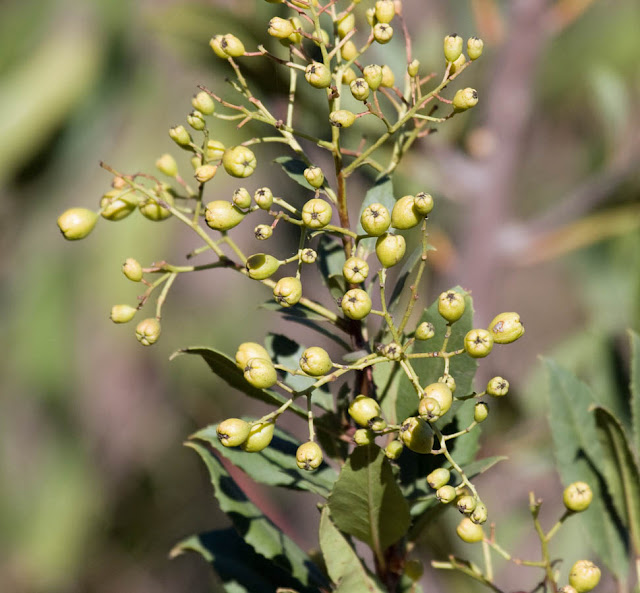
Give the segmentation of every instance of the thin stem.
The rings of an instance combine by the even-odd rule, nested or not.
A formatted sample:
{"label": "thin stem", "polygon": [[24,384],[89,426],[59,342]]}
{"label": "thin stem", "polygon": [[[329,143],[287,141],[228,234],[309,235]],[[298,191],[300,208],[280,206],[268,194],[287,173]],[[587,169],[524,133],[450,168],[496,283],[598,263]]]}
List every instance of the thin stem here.
{"label": "thin stem", "polygon": [[169,291],[173,283],[177,277],[177,273],[171,273],[168,278],[158,299],[156,305],[156,319],[160,320],[161,316],[162,308],[167,297]]}
{"label": "thin stem", "polygon": [[411,294],[404,315],[398,328],[399,333],[403,332],[413,311],[414,306],[418,298],[418,288],[426,265],[428,250],[428,243],[427,222],[425,218],[422,225],[422,249],[421,258],[417,273],[413,283],[411,286]]}

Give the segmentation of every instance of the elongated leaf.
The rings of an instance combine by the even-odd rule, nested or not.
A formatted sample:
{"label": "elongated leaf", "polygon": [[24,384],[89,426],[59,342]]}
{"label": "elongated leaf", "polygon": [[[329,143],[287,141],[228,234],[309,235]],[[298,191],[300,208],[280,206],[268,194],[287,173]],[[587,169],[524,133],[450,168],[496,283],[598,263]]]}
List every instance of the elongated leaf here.
{"label": "elongated leaf", "polygon": [[[266,403],[278,406],[282,405],[287,399],[278,393],[273,391],[254,387],[245,380],[242,372],[237,366],[233,360],[223,353],[212,348],[204,347],[189,347],[175,352],[171,355],[170,360],[182,354],[192,354],[201,356],[209,366],[214,373],[226,382],[230,386],[244,393],[250,397]],[[303,418],[307,418],[307,413],[293,403],[289,409]]]}
{"label": "elongated leaf", "polygon": [[228,516],[241,537],[259,554],[270,560],[284,570],[291,573],[295,579],[307,586],[322,586],[326,584],[323,575],[306,554],[289,538],[283,533],[251,502],[225,469],[222,464],[205,446],[195,442],[189,442],[185,444],[194,449],[204,461],[209,471],[215,495],[222,509]]}
{"label": "elongated leaf", "polygon": [[607,410],[601,407],[596,407],[594,411],[596,423],[605,460],[605,474],[608,489],[618,512],[629,529],[636,556],[640,556],[640,471],[639,467],[621,423]]}
{"label": "elongated leaf", "polygon": [[249,454],[237,448],[224,447],[219,441],[216,434],[216,425],[211,425],[197,432],[192,437],[209,443],[216,451],[250,476],[254,481],[268,485],[312,492],[327,497],[337,478],[335,470],[326,464],[322,464],[318,469],[312,472],[302,470],[296,465],[295,456],[300,441],[276,426],[273,439],[270,446],[260,452]]}
{"label": "elongated leaf", "polygon": [[[362,205],[359,215],[359,220],[365,208],[374,203],[381,203],[391,212],[396,201],[393,191],[393,184],[390,176],[384,175],[376,180],[375,184],[368,190]],[[374,251],[376,238],[371,238],[360,241],[359,246],[370,252]],[[359,221],[356,232],[360,235],[366,234]]]}
{"label": "elongated leaf", "polygon": [[[301,160],[288,156],[283,156],[275,159],[274,162],[280,165],[286,174],[297,183],[303,187],[311,191],[315,191],[315,188],[310,185],[306,180],[303,174],[308,165]],[[326,182],[322,185],[326,187]]]}
{"label": "elongated leaf", "polygon": [[422,245],[418,245],[413,251],[405,260],[397,278],[387,306],[389,311],[393,313],[400,300],[403,293],[406,282],[411,274],[412,274],[421,260],[422,250]]}
{"label": "elongated leaf", "polygon": [[384,588],[375,576],[370,573],[360,560],[352,546],[332,522],[328,507],[324,507],[321,516],[319,532],[319,539],[320,545],[330,578],[337,586],[336,592],[345,593],[384,593]]}
{"label": "elongated leaf", "polygon": [[631,346],[631,370],[630,393],[631,400],[630,405],[632,415],[633,441],[636,454],[640,454],[640,335],[633,331],[629,331]]}
{"label": "elongated leaf", "polygon": [[252,547],[245,543],[233,527],[204,533],[192,536],[177,544],[170,553],[170,558],[175,558],[188,552],[195,552],[201,555],[213,568],[220,578],[226,591],[230,593],[274,593],[283,586],[296,587],[296,591],[314,593],[317,589],[307,587],[292,577],[290,573],[280,567],[275,563],[256,553]]}
{"label": "elongated leaf", "polygon": [[587,410],[595,402],[589,388],[570,372],[558,366],[555,362],[545,359],[549,383],[549,420],[554,443],[554,449],[559,473],[565,486],[575,481],[583,481],[589,484],[594,493],[594,499],[589,509],[580,516],[583,525],[587,532],[591,546],[613,573],[620,579],[626,579],[628,566],[626,532],[623,524],[615,509],[604,484],[603,453],[598,438],[594,415]]}
{"label": "elongated leaf", "polygon": [[342,243],[338,240],[324,233],[319,240],[317,248],[318,256],[318,265],[324,284],[328,287],[330,286],[329,281],[330,277],[336,275],[341,275],[345,259],[345,255]]}
{"label": "elongated leaf", "polygon": [[384,453],[376,446],[363,446],[355,449],[343,467],[339,477],[329,498],[329,506],[333,520],[340,530],[356,537],[370,546],[379,558],[387,547],[400,539],[409,527],[410,518],[408,505],[393,475],[393,471]]}

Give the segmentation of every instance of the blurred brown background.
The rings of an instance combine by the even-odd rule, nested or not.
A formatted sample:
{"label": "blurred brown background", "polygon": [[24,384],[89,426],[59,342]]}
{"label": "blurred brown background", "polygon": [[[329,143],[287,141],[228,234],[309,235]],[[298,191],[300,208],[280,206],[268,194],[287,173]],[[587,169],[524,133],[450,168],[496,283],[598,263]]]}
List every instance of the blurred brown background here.
{"label": "blurred brown background", "polygon": [[[264,41],[267,20],[283,8],[263,2],[126,2],[122,0],[5,0],[0,7],[0,555],[0,590],[13,593],[206,592],[217,587],[203,562],[194,558],[169,561],[166,553],[179,538],[223,524],[202,466],[180,443],[197,428],[246,410],[246,401],[216,381],[200,360],[166,361],[173,350],[189,344],[211,345],[232,353],[239,342],[283,329],[275,315],[255,308],[270,296],[225,271],[178,279],[165,307],[162,340],[151,349],[138,346],[131,326],[114,326],[107,317],[113,303],[133,303],[140,290],[119,273],[122,261],[131,255],[146,264],[164,259],[177,263],[198,244],[172,220],[154,225],[137,214],[118,224],[101,221],[90,238],[76,245],[62,241],[54,220],[68,206],[94,207],[111,180],[98,164],[101,159],[124,171],[150,170],[161,152],[176,152],[167,134],[168,126],[184,122],[196,84],[222,89],[227,71],[207,46],[212,34],[234,32],[250,50]],[[504,309],[520,311],[528,331],[524,339],[481,364],[480,380],[500,372],[512,382],[513,391],[486,422],[483,454],[508,454],[510,459],[479,480],[489,506],[500,504],[501,535],[523,556],[535,542],[525,516],[529,488],[549,499],[549,517],[558,511],[559,492],[545,420],[545,385],[536,356],[554,356],[599,390],[616,390],[625,397],[626,328],[640,329],[640,66],[640,7],[636,0],[464,0],[405,0],[405,10],[423,72],[442,71],[442,36],[453,31],[485,38],[485,55],[464,76],[464,84],[477,88],[482,101],[472,114],[455,119],[420,144],[396,177],[397,195],[430,189],[438,201],[431,239],[438,248],[422,294],[428,300],[455,283],[473,291],[480,326]],[[250,486],[261,505],[305,547],[316,546],[314,503],[295,498],[297,513],[268,491]],[[276,153],[258,152],[262,164],[250,187],[266,184],[296,192],[270,160]],[[287,85],[266,69],[251,84],[276,106]],[[369,59],[392,65],[399,80],[405,67],[402,43],[394,41]],[[427,536],[421,558],[440,557],[449,544],[442,529]],[[499,578],[517,588],[534,584],[535,574],[507,569]],[[585,552],[576,526],[561,536],[573,545],[566,566]],[[301,123],[318,126],[318,111],[303,102],[299,113]],[[230,196],[235,184],[223,177],[209,197]],[[424,590],[443,591],[453,587],[439,574]],[[232,143],[233,128],[220,124],[218,139]],[[247,250],[260,250],[251,237],[240,241]],[[353,185],[356,214],[361,181]]]}

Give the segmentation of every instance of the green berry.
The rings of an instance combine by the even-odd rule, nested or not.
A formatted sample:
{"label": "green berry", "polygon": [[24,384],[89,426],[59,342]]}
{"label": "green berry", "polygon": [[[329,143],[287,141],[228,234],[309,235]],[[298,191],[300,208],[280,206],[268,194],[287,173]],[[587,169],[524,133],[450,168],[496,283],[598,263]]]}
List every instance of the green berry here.
{"label": "green berry", "polygon": [[340,305],[345,315],[351,319],[356,320],[360,320],[364,318],[370,313],[372,306],[371,300],[368,294],[362,289],[351,289],[342,297]]}
{"label": "green berry", "polygon": [[247,364],[250,359],[257,358],[271,360],[270,356],[265,348],[260,344],[253,342],[244,342],[239,346],[235,356],[236,364],[243,372]]}
{"label": "green berry", "polygon": [[104,194],[100,201],[100,206],[101,210],[100,214],[104,219],[112,221],[118,221],[123,219],[130,215],[136,208],[138,201],[134,193],[114,189]]}
{"label": "green berry", "polygon": [[400,456],[404,448],[404,446],[402,442],[398,440],[393,440],[387,444],[384,451],[387,458],[391,460],[397,460]]}
{"label": "green berry", "polygon": [[434,422],[441,417],[443,413],[440,404],[436,399],[429,397],[422,397],[419,402],[418,411],[419,416],[430,423]]}
{"label": "green berry", "polygon": [[135,331],[136,338],[143,346],[149,346],[155,343],[159,338],[161,331],[160,322],[155,318],[148,318],[139,322]]}
{"label": "green berry", "polygon": [[242,187],[236,189],[233,194],[232,199],[233,203],[239,208],[245,209],[250,207],[252,199],[249,193],[246,188]]}
{"label": "green berry", "polygon": [[301,250],[300,259],[303,263],[308,264],[314,264],[317,259],[317,253],[315,250],[308,248]]}
{"label": "green berry", "polygon": [[276,38],[281,39],[286,39],[294,33],[294,27],[290,20],[285,19],[278,17],[274,17],[269,21],[268,34]]}
{"label": "green berry", "polygon": [[267,240],[272,236],[273,232],[273,228],[269,225],[263,224],[259,224],[254,229],[254,235],[257,240]]}
{"label": "green berry", "polygon": [[419,72],[420,64],[419,60],[415,59],[407,65],[407,72],[409,76],[413,78],[417,76]]}
{"label": "green berry", "polygon": [[514,342],[525,333],[525,329],[520,320],[520,316],[514,312],[502,313],[495,317],[489,325],[489,330],[492,334],[495,343],[500,344],[508,344]]}
{"label": "green berry", "polygon": [[276,301],[283,307],[289,307],[298,303],[302,295],[302,288],[300,280],[294,277],[284,277],[277,282],[273,290],[273,294]]}
{"label": "green berry", "polygon": [[417,453],[425,454],[430,453],[433,445],[433,434],[431,429],[425,421],[417,417],[410,417],[403,421],[399,431],[399,435],[405,446]]}
{"label": "green berry", "polygon": [[430,487],[435,490],[438,490],[449,483],[451,475],[449,470],[445,468],[438,468],[428,474],[426,480]]}
{"label": "green berry", "polygon": [[389,24],[385,23],[377,23],[373,28],[373,36],[376,42],[381,44],[385,44],[389,42],[392,38],[394,33],[393,29]]}
{"label": "green berry", "polygon": [[496,397],[500,397],[504,396],[508,393],[509,387],[509,382],[505,379],[501,377],[494,377],[487,383],[486,393],[491,396]]}
{"label": "green berry", "polygon": [[456,502],[457,507],[460,513],[467,514],[471,514],[476,507],[478,501],[474,496],[470,495],[463,495],[458,498]]}
{"label": "green berry", "polygon": [[231,34],[225,34],[220,42],[220,46],[222,50],[227,56],[232,57],[239,57],[245,54],[245,50],[244,46],[238,38]]}
{"label": "green berry", "polygon": [[467,53],[471,61],[479,58],[482,54],[484,45],[483,40],[475,36],[468,39],[467,44]]}
{"label": "green berry", "polygon": [[423,575],[424,571],[424,567],[421,561],[414,559],[412,559],[405,562],[404,569],[404,573],[411,581],[416,582],[420,580]]}
{"label": "green berry", "polygon": [[273,203],[274,197],[271,189],[267,187],[262,187],[257,190],[254,194],[254,200],[259,207],[264,210],[269,210]]}
{"label": "green berry", "polygon": [[225,147],[223,143],[219,141],[215,140],[209,140],[207,144],[206,155],[206,161],[214,161],[222,159],[225,151]]}
{"label": "green berry", "polygon": [[456,532],[460,539],[466,543],[477,543],[483,541],[484,537],[484,532],[482,526],[474,523],[467,517],[465,517],[456,528]]}
{"label": "green berry", "polygon": [[319,89],[328,87],[331,83],[331,72],[324,64],[317,62],[313,62],[307,66],[305,72],[305,78],[310,85]]}
{"label": "green berry", "polygon": [[320,167],[315,166],[311,166],[302,171],[306,181],[314,188],[319,188],[323,185],[324,181],[324,175]]}
{"label": "green berry", "polygon": [[326,201],[319,198],[313,198],[305,203],[302,210],[302,220],[307,227],[313,229],[319,229],[325,227],[330,223],[332,215],[332,206]]}
{"label": "green berry", "polygon": [[171,177],[175,177],[178,172],[178,167],[176,162],[173,156],[167,153],[165,153],[160,157],[156,160],[155,165],[158,170],[165,175]]}
{"label": "green berry", "polygon": [[126,278],[134,282],[140,282],[143,277],[143,272],[141,264],[133,258],[127,258],[122,266],[122,271]]}
{"label": "green berry", "polygon": [[351,402],[348,409],[348,413],[357,424],[366,428],[370,428],[372,423],[378,418],[381,417],[381,409],[377,401],[360,393],[352,402]]}
{"label": "green berry", "polygon": [[195,171],[194,176],[196,180],[200,183],[205,183],[211,180],[215,175],[217,171],[217,166],[209,165],[203,165],[198,167]]}
{"label": "green berry", "polygon": [[303,353],[299,361],[300,367],[306,374],[316,377],[327,374],[332,368],[332,362],[327,351],[320,347],[308,347]]}
{"label": "green berry", "polygon": [[[350,85],[357,77],[357,73],[350,67],[343,71],[342,80],[342,84],[346,84]],[[355,117],[354,120],[355,122]]]}
{"label": "green berry", "polygon": [[217,436],[221,444],[226,447],[235,447],[240,445],[245,442],[249,435],[251,428],[249,423],[241,419],[235,418],[230,418],[223,421],[218,425],[216,430]]}
{"label": "green berry", "polygon": [[350,86],[351,93],[354,98],[359,101],[365,101],[369,97],[370,93],[370,89],[368,84],[364,78],[356,78],[355,80],[351,81]]}
{"label": "green berry", "polygon": [[377,238],[375,248],[376,256],[383,267],[388,268],[397,264],[404,256],[406,249],[406,242],[403,236],[390,233],[386,233]]}
{"label": "green berry", "polygon": [[377,21],[381,23],[388,23],[392,21],[395,15],[395,3],[391,0],[378,0],[375,4],[375,16]]}
{"label": "green berry", "polygon": [[184,148],[189,146],[191,142],[191,137],[189,133],[183,125],[173,126],[169,131],[169,134],[172,140],[179,146]]}
{"label": "green berry", "polygon": [[376,435],[372,430],[362,428],[355,431],[353,437],[354,443],[358,446],[366,446],[374,444]]}
{"label": "green berry", "polygon": [[158,196],[158,199],[153,199],[149,197],[139,204],[139,212],[146,218],[156,222],[164,220],[171,216],[171,211],[166,207],[160,204],[160,200],[172,208],[174,204],[174,197],[169,193],[165,191]]}
{"label": "green berry", "polygon": [[392,88],[395,83],[395,76],[393,72],[389,66],[385,64],[382,67],[382,77],[381,86],[387,88]]}
{"label": "green berry", "polygon": [[482,525],[487,521],[488,517],[488,513],[486,505],[482,501],[478,501],[475,508],[472,512],[469,517],[472,522],[478,525]]}
{"label": "green berry", "polygon": [[569,511],[576,512],[581,512],[586,510],[590,505],[593,498],[593,493],[589,485],[584,482],[574,482],[565,489],[563,493],[563,501],[565,506]]}
{"label": "green berry", "polygon": [[323,457],[322,451],[318,444],[312,441],[309,441],[299,446],[296,452],[296,461],[299,468],[308,471],[316,470],[322,463]]}
{"label": "green berry", "polygon": [[272,275],[277,271],[281,264],[276,258],[268,254],[260,253],[251,256],[247,259],[246,266],[248,276],[255,280],[263,280],[270,277]]}
{"label": "green berry", "polygon": [[484,421],[488,417],[489,411],[489,406],[484,402],[479,402],[475,404],[474,411],[474,422],[480,423]]}
{"label": "green berry", "polygon": [[473,358],[482,358],[488,356],[492,350],[493,346],[493,337],[489,331],[484,329],[472,329],[465,335],[464,342],[464,348],[467,354]]}
{"label": "green berry", "polygon": [[360,221],[364,231],[371,236],[381,236],[387,231],[391,223],[391,216],[387,208],[383,205],[379,203],[373,203],[365,208],[361,216]]}
{"label": "green berry", "polygon": [[228,174],[234,177],[245,178],[253,174],[257,165],[257,161],[253,152],[247,146],[236,146],[231,148],[226,149],[223,155],[222,160],[223,167]]}
{"label": "green berry", "polygon": [[343,274],[346,280],[351,284],[360,284],[368,277],[369,271],[368,263],[364,260],[358,257],[353,256],[346,260],[345,264],[343,266]]}
{"label": "green berry", "polygon": [[422,322],[416,329],[414,335],[415,339],[419,340],[424,341],[428,340],[434,337],[435,333],[435,328],[432,323],[428,322]]}
{"label": "green berry", "polygon": [[302,34],[298,31],[302,31],[302,23],[299,18],[295,17],[291,17],[290,21],[295,31],[286,39],[281,39],[280,42],[283,46],[288,47],[292,45],[301,43],[302,39]]}
{"label": "green berry", "polygon": [[465,310],[465,300],[463,295],[453,290],[442,292],[438,300],[438,312],[448,323],[453,323],[461,318]]}
{"label": "green berry", "polygon": [[115,323],[119,324],[128,322],[132,320],[137,310],[136,308],[128,305],[114,305],[111,310],[110,319]]}
{"label": "green berry", "polygon": [[429,194],[424,192],[420,192],[415,196],[414,203],[414,209],[420,216],[425,217],[432,211],[434,204],[433,197]]}
{"label": "green berry", "polygon": [[216,55],[217,56],[222,59],[228,59],[228,54],[223,50],[222,46],[223,36],[221,35],[216,35],[210,39],[209,45]]}
{"label": "green berry", "polygon": [[387,344],[382,347],[381,352],[384,356],[390,360],[395,361],[400,361],[403,357],[403,353],[402,346],[396,342],[392,342]]}
{"label": "green berry", "polygon": [[70,240],[79,240],[88,236],[95,226],[99,216],[93,211],[83,208],[71,208],[62,213],[57,220],[57,224],[65,239]]}
{"label": "green berry", "polygon": [[337,33],[341,39],[345,37],[355,26],[355,18],[354,13],[350,12],[338,19],[337,25]]}
{"label": "green berry", "polygon": [[376,92],[382,83],[383,74],[381,66],[376,64],[372,64],[364,67],[363,72],[363,76],[366,81],[371,89]]}
{"label": "green berry", "polygon": [[463,50],[463,38],[455,33],[452,34],[448,35],[444,38],[444,53],[445,59],[449,62],[453,62],[458,59],[461,55]]}
{"label": "green berry", "polygon": [[203,130],[206,126],[206,122],[202,113],[196,110],[194,110],[187,115],[187,122],[194,130],[199,131]]}
{"label": "green berry", "polygon": [[265,422],[266,423],[252,425],[248,436],[245,441],[240,445],[242,449],[247,452],[259,452],[266,448],[272,440],[274,432],[275,424],[273,421]]}
{"label": "green berry", "polygon": [[415,197],[407,194],[395,202],[391,215],[391,226],[397,229],[403,230],[412,228],[416,226],[421,222],[422,218],[415,209]]}
{"label": "green berry", "polygon": [[438,382],[446,384],[448,386],[452,393],[454,393],[456,389],[456,382],[453,376],[449,374],[442,376],[438,378]]}
{"label": "green berry", "polygon": [[569,574],[569,583],[579,593],[585,593],[595,588],[599,583],[601,575],[601,571],[593,562],[586,560],[578,560],[572,567]]}
{"label": "green berry", "polygon": [[215,103],[212,97],[205,91],[201,91],[194,95],[191,101],[193,107],[200,112],[205,115],[210,115],[214,113],[215,109]]}
{"label": "green berry", "polygon": [[466,59],[463,53],[456,60],[450,63],[450,67],[449,74],[451,76],[459,72],[466,63]]}
{"label": "green berry", "polygon": [[462,112],[476,106],[478,102],[478,94],[476,90],[469,87],[458,90],[454,96],[452,104],[455,112]]}
{"label": "green berry", "polygon": [[339,110],[333,111],[329,114],[329,118],[330,124],[335,127],[342,128],[346,128],[351,126],[355,122],[356,118],[355,114],[348,110],[341,109]]}
{"label": "green berry", "polygon": [[271,387],[277,383],[277,373],[271,361],[263,358],[252,358],[247,361],[247,364],[244,370],[244,377],[251,385],[259,389],[266,389]]}
{"label": "green berry", "polygon": [[205,215],[205,220],[207,225],[214,230],[223,231],[227,231],[236,226],[244,219],[246,213],[241,210],[233,203],[225,200],[216,200],[206,204]]}
{"label": "green berry", "polygon": [[372,27],[374,26],[376,22],[375,11],[375,7],[369,7],[365,12],[366,17],[368,24]]}
{"label": "green berry", "polygon": [[439,488],[436,493],[436,497],[438,501],[444,504],[448,504],[454,501],[457,495],[454,487],[450,485],[446,485]]}
{"label": "green berry", "polygon": [[427,385],[424,389],[423,398],[429,398],[434,399],[439,403],[441,410],[441,415],[444,415],[451,407],[453,400],[453,395],[451,389],[444,383],[437,382]]}
{"label": "green berry", "polygon": [[343,44],[340,50],[341,56],[344,61],[350,61],[355,59],[358,55],[358,50],[354,42],[349,40]]}

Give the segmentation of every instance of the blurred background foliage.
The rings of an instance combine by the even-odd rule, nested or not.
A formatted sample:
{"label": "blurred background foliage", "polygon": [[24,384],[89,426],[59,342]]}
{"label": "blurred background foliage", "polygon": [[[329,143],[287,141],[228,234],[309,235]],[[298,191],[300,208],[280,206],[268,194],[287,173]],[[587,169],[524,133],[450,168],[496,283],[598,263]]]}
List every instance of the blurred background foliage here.
{"label": "blurred background foliage", "polygon": [[[183,536],[215,527],[223,520],[212,499],[202,467],[181,442],[198,427],[245,411],[243,400],[215,381],[201,362],[181,358],[169,365],[167,356],[178,347],[201,343],[232,352],[239,342],[284,329],[274,313],[256,310],[269,295],[223,271],[178,280],[165,308],[162,339],[153,349],[140,348],[129,327],[113,326],[106,317],[113,303],[134,303],[139,290],[120,275],[120,263],[131,255],[146,264],[165,259],[177,264],[197,243],[172,220],[154,225],[136,214],[118,225],[103,220],[82,244],[64,243],[54,223],[58,213],[71,206],[93,207],[109,186],[110,178],[98,165],[100,159],[123,171],[150,170],[161,152],[176,152],[167,134],[168,126],[183,122],[197,83],[223,90],[228,72],[207,46],[212,34],[234,32],[249,49],[264,41],[267,20],[283,8],[258,1],[3,0],[0,13],[0,349],[0,590],[16,593],[211,591],[217,588],[206,567],[194,559],[167,560],[168,550]],[[545,412],[546,386],[536,356],[545,354],[574,370],[598,392],[626,394],[627,327],[640,329],[640,67],[640,5],[634,0],[464,0],[404,1],[422,71],[442,71],[441,42],[444,33],[477,34],[486,40],[486,54],[463,80],[480,91],[481,104],[472,114],[455,119],[419,145],[396,178],[397,195],[432,189],[438,199],[431,240],[438,249],[422,293],[426,300],[457,283],[472,291],[481,326],[502,310],[518,310],[526,323],[527,337],[504,352],[499,350],[481,366],[480,381],[499,372],[512,381],[513,392],[484,425],[484,453],[509,455],[509,460],[479,480],[489,507],[500,504],[499,531],[523,557],[535,544],[526,509],[529,488],[549,501],[549,517],[560,510],[560,484],[554,471]],[[283,501],[239,476],[265,511],[303,546],[314,548],[317,520],[313,501]],[[244,60],[256,89],[277,107],[287,86],[282,74],[263,62]],[[267,184],[285,193],[293,187],[270,161],[277,153],[258,150],[261,167],[249,188]],[[317,94],[302,92],[297,118],[307,127],[319,129],[325,124]],[[455,544],[439,524],[425,539],[419,558],[440,557]],[[405,67],[402,43],[394,41],[373,53],[370,60],[392,65],[399,80]],[[565,568],[586,551],[575,528],[566,532]],[[506,567],[501,578],[519,590],[530,576]],[[216,179],[211,197],[229,197],[235,187],[229,178]],[[429,591],[452,590],[448,575],[436,575]],[[225,143],[233,142],[233,128],[221,124],[215,135]],[[363,179],[353,183],[354,214],[366,185]],[[251,236],[240,241],[247,250],[258,250]],[[178,155],[184,171],[189,167],[187,155]]]}

